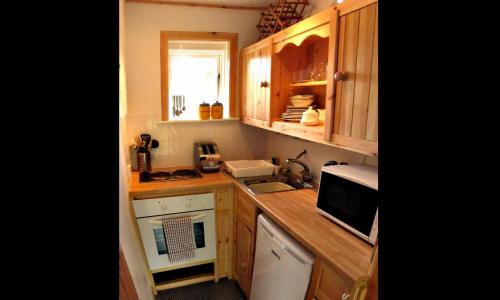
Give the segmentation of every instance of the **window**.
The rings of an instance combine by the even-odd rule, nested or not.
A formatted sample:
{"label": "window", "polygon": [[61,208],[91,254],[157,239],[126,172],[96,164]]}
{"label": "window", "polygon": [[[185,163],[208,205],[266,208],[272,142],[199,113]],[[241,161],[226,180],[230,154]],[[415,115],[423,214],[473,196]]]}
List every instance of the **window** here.
{"label": "window", "polygon": [[213,104],[217,100],[224,105],[223,118],[236,117],[236,62],[237,34],[229,33],[203,33],[181,32],[161,32],[161,84],[162,120],[199,120],[199,106],[202,102]]}

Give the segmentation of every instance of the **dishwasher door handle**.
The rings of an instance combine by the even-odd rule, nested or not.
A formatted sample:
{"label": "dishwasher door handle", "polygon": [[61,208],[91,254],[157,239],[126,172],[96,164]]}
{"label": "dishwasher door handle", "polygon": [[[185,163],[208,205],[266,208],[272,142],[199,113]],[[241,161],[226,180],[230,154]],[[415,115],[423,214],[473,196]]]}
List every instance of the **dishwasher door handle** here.
{"label": "dishwasher door handle", "polygon": [[272,249],[271,248],[271,252],[280,260],[281,260],[280,256]]}

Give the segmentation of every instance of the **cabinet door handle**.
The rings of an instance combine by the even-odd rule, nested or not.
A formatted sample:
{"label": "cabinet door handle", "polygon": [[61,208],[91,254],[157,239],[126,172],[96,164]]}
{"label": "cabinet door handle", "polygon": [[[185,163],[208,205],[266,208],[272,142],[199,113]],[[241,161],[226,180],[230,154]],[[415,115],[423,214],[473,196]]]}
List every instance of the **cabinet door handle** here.
{"label": "cabinet door handle", "polygon": [[261,81],[261,87],[268,87],[268,85],[269,85],[267,81],[263,81],[262,83]]}
{"label": "cabinet door handle", "polygon": [[341,72],[336,72],[334,75],[334,80],[337,81],[343,81],[347,79],[347,75],[345,73]]}

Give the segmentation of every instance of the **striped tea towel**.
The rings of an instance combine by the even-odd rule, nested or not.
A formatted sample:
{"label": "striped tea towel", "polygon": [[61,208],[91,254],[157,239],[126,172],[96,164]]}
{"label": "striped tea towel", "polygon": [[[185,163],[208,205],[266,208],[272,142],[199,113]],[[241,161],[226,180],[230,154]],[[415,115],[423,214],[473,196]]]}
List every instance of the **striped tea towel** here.
{"label": "striped tea towel", "polygon": [[192,218],[189,216],[174,218],[162,219],[162,223],[165,236],[165,240],[168,250],[169,259],[171,263],[187,260],[194,259],[196,246],[195,243]]}

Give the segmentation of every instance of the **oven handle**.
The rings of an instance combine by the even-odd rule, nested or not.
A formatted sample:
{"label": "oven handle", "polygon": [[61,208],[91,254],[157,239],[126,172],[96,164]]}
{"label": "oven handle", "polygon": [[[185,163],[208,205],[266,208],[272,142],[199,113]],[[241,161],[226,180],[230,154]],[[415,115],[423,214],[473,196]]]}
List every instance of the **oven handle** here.
{"label": "oven handle", "polygon": [[[197,219],[205,217],[206,215],[204,212],[203,214],[200,214],[196,215],[190,217],[193,219]],[[161,220],[159,221],[148,221],[148,223],[153,224],[160,224],[161,226],[162,222]]]}

